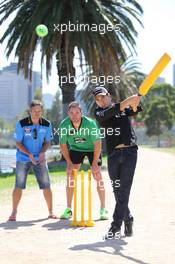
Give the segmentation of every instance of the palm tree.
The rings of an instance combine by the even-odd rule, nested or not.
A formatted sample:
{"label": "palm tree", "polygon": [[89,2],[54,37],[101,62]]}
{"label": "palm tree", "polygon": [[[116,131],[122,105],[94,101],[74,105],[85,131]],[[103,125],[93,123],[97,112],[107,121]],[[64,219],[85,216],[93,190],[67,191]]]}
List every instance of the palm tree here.
{"label": "palm tree", "polygon": [[121,65],[120,76],[120,83],[119,83],[116,88],[118,89],[114,89],[110,92],[112,92],[115,99],[119,101],[123,100],[127,97],[130,96],[135,93],[138,93],[138,88],[141,83],[145,77],[145,74],[142,73],[140,69],[140,63],[136,60],[131,57],[130,57]]}
{"label": "palm tree", "polygon": [[[16,15],[1,38],[1,42],[8,38],[6,53],[7,59],[13,50],[18,60],[18,71],[23,70],[26,78],[31,78],[34,55],[39,42],[41,46],[41,65],[46,60],[46,74],[48,79],[50,75],[53,57],[56,55],[57,63],[57,70],[59,78],[59,83],[62,90],[63,100],[63,105],[67,105],[70,101],[74,100],[74,92],[76,87],[74,77],[72,82],[67,82],[62,85],[60,81],[62,77],[75,76],[75,69],[73,64],[75,48],[77,49],[82,73],[85,69],[90,74],[99,75],[99,74],[115,76],[120,70],[120,64],[125,61],[127,55],[125,45],[131,54],[135,53],[135,39],[137,32],[133,24],[132,19],[134,19],[141,24],[140,17],[143,12],[141,6],[134,0],[54,0],[46,1],[48,0],[3,0],[0,6],[0,26],[12,13],[16,12]],[[78,27],[81,23],[91,30],[77,30],[73,31],[69,30],[60,33],[60,28],[63,23],[67,25],[71,23]],[[41,39],[35,34],[35,27],[40,24],[44,24],[49,28],[49,33],[45,38]],[[117,24],[118,30],[107,30],[103,33],[100,29],[108,26],[116,29]],[[95,25],[98,30],[94,30]]]}

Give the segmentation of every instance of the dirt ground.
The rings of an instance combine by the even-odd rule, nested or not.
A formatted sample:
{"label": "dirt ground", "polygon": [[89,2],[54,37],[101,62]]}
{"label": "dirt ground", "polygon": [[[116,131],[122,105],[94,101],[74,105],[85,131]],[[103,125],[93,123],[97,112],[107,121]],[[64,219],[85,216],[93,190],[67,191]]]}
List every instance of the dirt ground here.
{"label": "dirt ground", "polygon": [[[153,150],[140,148],[138,162],[130,199],[130,208],[135,218],[134,233],[133,237],[127,238],[122,234],[121,240],[114,240],[104,241],[103,236],[109,228],[111,220],[105,221],[98,221],[99,213],[99,202],[94,182],[93,183],[93,217],[96,225],[92,228],[71,228],[68,221],[47,219],[47,209],[41,192],[37,189],[28,189],[23,193],[23,197],[20,204],[17,222],[7,222],[11,209],[11,201],[7,201],[0,206],[0,264],[33,264],[58,263],[62,264],[69,263],[85,264],[89,263],[96,264],[109,264],[113,263],[124,264],[136,263],[143,264],[171,264],[175,262],[175,156],[171,154],[159,152]],[[54,212],[60,216],[65,207],[65,182],[53,186],[54,202]],[[103,175],[105,179],[106,187],[106,204],[111,219],[114,207],[114,199],[107,172],[104,170]]]}

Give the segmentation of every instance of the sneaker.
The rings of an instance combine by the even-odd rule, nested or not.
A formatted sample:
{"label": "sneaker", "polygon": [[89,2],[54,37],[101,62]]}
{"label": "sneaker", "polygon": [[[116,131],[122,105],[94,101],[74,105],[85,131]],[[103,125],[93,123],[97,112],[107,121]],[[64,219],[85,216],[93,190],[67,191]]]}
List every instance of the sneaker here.
{"label": "sneaker", "polygon": [[124,230],[125,236],[132,236],[133,234],[133,221],[134,221],[133,217],[129,219],[124,221]]}
{"label": "sneaker", "polygon": [[111,226],[109,230],[105,236],[104,238],[105,240],[112,239],[120,239],[121,235],[121,231],[120,227],[115,226]]}
{"label": "sneaker", "polygon": [[105,208],[101,208],[100,211],[100,220],[108,220],[108,212]]}
{"label": "sneaker", "polygon": [[71,208],[66,208],[64,212],[60,217],[60,219],[68,219],[72,217],[72,212]]}

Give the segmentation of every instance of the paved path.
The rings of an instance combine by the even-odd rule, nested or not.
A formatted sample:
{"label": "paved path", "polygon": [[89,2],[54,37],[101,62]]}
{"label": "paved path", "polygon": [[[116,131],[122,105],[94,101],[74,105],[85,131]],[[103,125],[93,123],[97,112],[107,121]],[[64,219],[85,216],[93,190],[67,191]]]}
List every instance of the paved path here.
{"label": "paved path", "polygon": [[[47,212],[46,207],[41,193],[37,189],[25,191],[19,209],[18,222],[14,223],[6,222],[11,208],[10,202],[1,205],[0,238],[0,264],[36,264],[55,263],[65,264],[69,263],[84,264],[110,264],[114,263],[123,264],[173,264],[175,261],[175,156],[169,154],[147,149],[140,149],[138,164],[132,190],[130,202],[130,206],[135,217],[135,221],[134,236],[126,239],[123,235],[120,240],[103,241],[102,237],[110,225],[110,221],[98,221],[98,213],[94,214],[95,224],[95,228],[75,228],[69,227],[68,221],[52,220],[46,220]],[[54,196],[55,210],[59,215],[64,208],[65,200],[64,183],[53,186]],[[114,201],[107,173],[103,172],[106,181],[107,207],[112,215]],[[99,202],[94,186],[94,193],[93,197],[94,205],[94,212],[98,212]]]}

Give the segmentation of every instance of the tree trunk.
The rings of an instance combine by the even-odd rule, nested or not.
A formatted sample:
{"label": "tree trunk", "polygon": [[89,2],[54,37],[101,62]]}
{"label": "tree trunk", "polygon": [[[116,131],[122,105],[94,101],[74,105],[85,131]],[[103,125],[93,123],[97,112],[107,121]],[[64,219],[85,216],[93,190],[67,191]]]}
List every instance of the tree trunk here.
{"label": "tree trunk", "polygon": [[64,36],[62,40],[61,50],[61,54],[57,53],[56,57],[57,63],[57,70],[59,78],[59,85],[62,91],[62,97],[63,113],[63,117],[64,119],[67,115],[67,110],[69,103],[75,100],[75,99],[74,95],[76,86],[75,81],[75,69],[73,65],[74,51],[73,49],[68,51],[68,55],[67,53],[66,55]]}
{"label": "tree trunk", "polygon": [[158,135],[157,138],[157,147],[160,148],[160,135]]}

